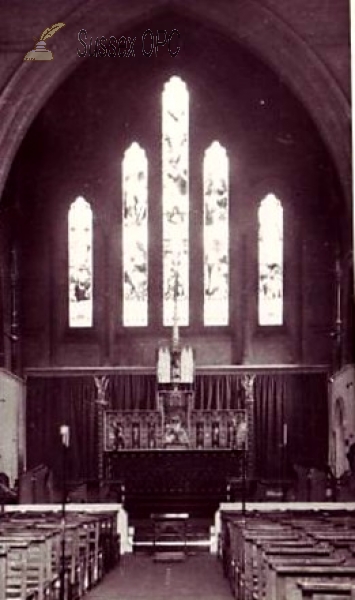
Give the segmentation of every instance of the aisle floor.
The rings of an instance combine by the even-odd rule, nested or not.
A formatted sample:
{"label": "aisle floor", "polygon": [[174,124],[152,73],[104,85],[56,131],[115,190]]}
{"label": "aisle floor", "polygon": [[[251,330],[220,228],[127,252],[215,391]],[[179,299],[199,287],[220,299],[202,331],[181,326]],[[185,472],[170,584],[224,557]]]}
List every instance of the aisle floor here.
{"label": "aisle floor", "polygon": [[232,595],[227,581],[224,577],[221,564],[216,557],[206,553],[198,553],[181,562],[158,563],[153,561],[151,556],[139,554],[127,555],[123,556],[119,566],[105,577],[104,581],[85,596],[85,600],[222,600],[232,600]]}

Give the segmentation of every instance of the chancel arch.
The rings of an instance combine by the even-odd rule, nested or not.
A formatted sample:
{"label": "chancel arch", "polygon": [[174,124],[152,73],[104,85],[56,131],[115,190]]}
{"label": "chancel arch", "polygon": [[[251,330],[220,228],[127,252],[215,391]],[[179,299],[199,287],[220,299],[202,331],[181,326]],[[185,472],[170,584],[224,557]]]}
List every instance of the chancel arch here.
{"label": "chancel arch", "polygon": [[[55,240],[54,251],[42,257],[42,262],[51,261],[50,268],[60,274],[64,265],[58,220],[54,216],[55,206],[62,206],[70,194],[90,197],[95,220],[93,261],[95,275],[94,298],[95,324],[89,338],[88,359],[93,366],[98,356],[104,364],[153,364],[155,344],[168,336],[172,320],[173,279],[169,278],[170,263],[183,261],[184,268],[177,282],[184,289],[181,324],[189,337],[195,340],[199,364],[257,364],[267,359],[268,363],[295,363],[310,359],[323,363],[330,354],[330,343],[322,344],[332,318],[331,286],[325,296],[324,310],[317,312],[318,328],[312,341],[313,330],[306,326],[312,297],[305,283],[310,277],[325,288],[332,273],[325,268],[317,271],[303,243],[318,249],[328,243],[326,259],[331,264],[336,234],[331,231],[331,200],[324,202],[328,176],[318,184],[319,163],[327,169],[330,159],[314,125],[304,108],[275,74],[242,47],[231,57],[236,45],[216,32],[208,38],[211,49],[224,49],[217,71],[207,63],[202,78],[201,69],[205,56],[196,52],[199,42],[190,21],[180,17],[189,45],[173,60],[169,55],[161,55],[161,66],[149,78],[144,56],[136,56],[134,63],[120,62],[120,75],[129,77],[133,68],[135,74],[133,87],[120,87],[115,62],[101,61],[97,71],[94,59],[79,62],[76,70],[62,84],[40,112],[22,146],[20,156],[24,155],[34,139],[41,140],[42,150],[37,163],[54,175],[40,185],[36,165],[29,174],[37,191],[39,208],[42,197],[51,198],[46,207],[53,217],[51,235],[41,232],[43,244]],[[284,233],[287,244],[284,255],[289,317],[287,327],[266,338],[258,326],[255,279],[258,268],[257,216],[255,206],[265,195],[254,195],[263,182],[277,180],[281,182],[278,188],[270,187],[264,191],[280,198],[285,215],[294,214],[297,228],[285,216]],[[143,281],[139,296],[144,316],[138,318],[141,309],[131,308],[131,317],[125,313],[128,290],[132,294],[132,269],[125,262],[131,241],[126,206],[129,197],[135,201],[136,192],[128,192],[132,170],[143,160],[138,172],[140,204],[148,204],[135,247],[143,253],[133,270]],[[161,129],[166,126],[164,95],[173,86],[171,94],[177,106],[184,96],[182,113],[170,112],[170,128],[181,115],[180,138],[185,140],[167,169],[167,144],[175,137]],[[70,331],[70,343],[60,315],[54,314],[58,334],[52,336],[44,362],[49,361],[48,351],[61,362],[70,350],[74,362],[80,362],[82,356]],[[177,215],[165,207],[174,200],[173,209],[182,209],[184,227],[177,244],[176,233],[168,234]],[[49,285],[60,312],[63,292],[60,278],[53,278]],[[204,216],[206,196],[219,208],[219,218],[211,228],[210,215]],[[312,227],[320,206],[325,207],[322,227]],[[66,181],[56,181],[56,163],[66,170]],[[238,62],[238,81],[223,76]],[[29,317],[31,330],[42,318],[38,311]],[[172,188],[175,172],[181,167],[183,175]],[[73,100],[69,111],[63,112],[65,97]],[[212,300],[217,293],[220,310],[212,308]],[[312,147],[312,153],[302,153],[303,146]],[[88,99],[83,108],[79,101],[84,95]],[[207,231],[211,248],[205,251]],[[218,292],[212,277],[218,274]],[[300,255],[300,261],[291,260],[294,253]],[[41,218],[38,207],[32,218]],[[185,155],[181,165],[180,149]],[[12,176],[17,177],[15,163]],[[185,62],[187,55],[195,60]]]}
{"label": "chancel arch", "polygon": [[[236,23],[231,17],[232,7],[227,6],[217,13],[211,7],[195,4],[192,10],[187,0],[175,4],[171,14],[203,23],[207,27],[222,31],[237,44],[242,44],[262,58],[297,92],[319,126],[337,167],[342,187],[350,208],[351,200],[350,177],[351,171],[349,130],[350,106],[345,93],[336,80],[326,68],[312,48],[270,9],[249,0],[240,7],[240,18]],[[0,142],[4,158],[1,168],[1,190],[4,185],[13,157],[23,138],[24,133],[50,95],[71,72],[82,63],[75,52],[71,52],[73,37],[77,38],[79,14],[75,12],[66,19],[67,23],[62,32],[62,43],[56,50],[56,69],[51,68],[51,64],[44,64],[41,73],[35,73],[22,64],[3,92],[6,101],[2,107],[3,115],[0,132]],[[94,3],[85,4],[85,21],[91,30],[95,24],[100,32],[110,34],[114,21],[119,29],[138,21],[149,11],[153,19],[166,12],[165,2],[148,2],[135,2],[113,18],[109,10],[98,15]],[[270,25],[261,32],[253,24],[266,21]],[[283,47],[283,61],[279,60],[279,47]],[[22,98],[21,90],[27,101]],[[331,118],[336,113],[337,119]]]}

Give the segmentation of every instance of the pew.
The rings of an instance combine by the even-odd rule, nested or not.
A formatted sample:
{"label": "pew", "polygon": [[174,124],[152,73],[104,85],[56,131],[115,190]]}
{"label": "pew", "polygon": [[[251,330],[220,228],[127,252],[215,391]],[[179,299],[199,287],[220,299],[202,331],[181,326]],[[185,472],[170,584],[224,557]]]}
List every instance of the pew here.
{"label": "pew", "polygon": [[7,554],[6,550],[2,547],[0,545],[0,598],[3,598],[2,599],[6,597],[6,579],[7,559]]}
{"label": "pew", "polygon": [[21,600],[27,600],[27,598],[31,597],[32,593],[27,587],[27,559],[28,543],[24,542],[15,541],[6,548],[6,558],[5,581],[3,586],[5,590],[5,594],[4,598],[9,599],[15,598]]}
{"label": "pew", "polygon": [[355,600],[355,584],[335,582],[318,582],[304,581],[302,582],[298,582],[298,587],[301,591],[302,595],[302,600],[315,600],[320,597],[324,600]]}
{"label": "pew", "polygon": [[[54,582],[48,571],[48,566],[46,540],[44,536],[29,538],[9,535],[11,536],[1,537],[1,543],[8,553],[8,559],[10,560],[13,549],[17,547],[25,548],[26,552],[25,563],[25,575],[21,571],[24,582],[26,593],[31,592],[36,592],[38,600],[44,600],[50,593],[53,590]],[[15,579],[17,573],[13,572],[12,585],[16,587]],[[7,588],[9,585],[9,571],[6,574],[6,580]],[[8,563],[8,567],[14,566]],[[20,560],[24,560],[23,555]]]}
{"label": "pew", "polygon": [[266,595],[266,585],[270,563],[273,561],[281,559],[287,560],[287,559],[295,561],[297,559],[303,561],[312,559],[327,558],[331,557],[331,548],[326,546],[316,546],[305,540],[295,540],[290,546],[290,542],[276,544],[264,545],[258,541],[257,578],[257,592],[258,598],[264,598]]}
{"label": "pew", "polygon": [[[219,557],[222,561],[224,573],[229,580],[233,594],[239,600],[300,600],[304,597],[312,597],[318,600],[330,600],[332,591],[335,597],[340,597],[346,586],[346,597],[351,597],[351,584],[355,585],[355,518],[353,513],[338,511],[335,515],[326,510],[317,513],[303,509],[302,511],[284,510],[256,511],[245,514],[225,512],[221,514],[222,524],[219,545]],[[324,585],[324,595],[322,596],[321,586],[317,584]]]}
{"label": "pew", "polygon": [[27,513],[21,510],[5,514],[0,521],[0,599],[31,600],[57,600],[60,586],[60,577],[64,574],[65,600],[74,600],[80,598],[88,590],[99,582],[106,572],[116,564],[119,558],[119,546],[120,540],[117,530],[117,511],[90,514],[84,512],[79,514],[69,513],[64,520],[59,512],[37,513],[31,511]]}
{"label": "pew", "polygon": [[260,531],[256,528],[254,531],[254,523],[252,532],[248,529],[245,533],[241,532],[243,540],[240,540],[240,550],[244,555],[244,564],[239,576],[236,588],[241,596],[247,598],[253,598],[254,590],[258,585],[257,578],[257,542],[261,541],[265,543],[273,542],[274,543],[286,541],[297,542],[298,538],[294,532],[285,530],[275,526],[268,531],[264,528]]}
{"label": "pew", "polygon": [[312,579],[319,582],[330,579],[335,583],[344,582],[354,582],[355,574],[355,565],[334,565],[325,567],[314,564],[306,565],[292,565],[280,564],[278,565],[272,565],[271,576],[268,580],[267,595],[268,600],[302,600],[302,591],[298,586],[299,581],[303,580],[308,581]]}

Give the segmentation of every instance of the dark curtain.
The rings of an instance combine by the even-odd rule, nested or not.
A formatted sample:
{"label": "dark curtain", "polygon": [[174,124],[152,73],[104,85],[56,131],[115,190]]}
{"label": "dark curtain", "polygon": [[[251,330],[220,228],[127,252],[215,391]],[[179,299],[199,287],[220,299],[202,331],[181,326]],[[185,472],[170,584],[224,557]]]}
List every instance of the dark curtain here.
{"label": "dark curtain", "polygon": [[208,375],[197,375],[195,386],[195,408],[198,410],[210,410],[233,409],[238,409],[243,407],[244,391],[242,385],[242,375],[238,374],[214,374]]}
{"label": "dark curtain", "polygon": [[328,459],[328,378],[326,373],[304,373],[288,375],[285,390],[285,416],[288,423],[289,437],[289,453],[290,459],[293,464],[321,469],[326,467]]}
{"label": "dark curtain", "polygon": [[27,468],[32,468],[40,464],[44,464],[52,469],[57,479],[60,480],[62,473],[62,449],[60,433],[60,426],[64,424],[68,425],[70,429],[70,445],[67,452],[66,471],[67,479],[75,480],[86,479],[95,479],[97,475],[98,453],[96,389],[93,376],[57,376],[55,377],[28,377],[27,382],[27,400],[26,404],[27,424]]}
{"label": "dark curtain", "polygon": [[254,445],[256,474],[261,477],[281,478],[283,474],[282,471],[282,451],[281,447],[284,416],[285,392],[285,383],[284,379],[276,374],[272,375],[257,375],[254,384]]}
{"label": "dark curtain", "polygon": [[156,405],[156,377],[152,374],[118,374],[116,375],[110,375],[107,393],[111,409],[124,410],[154,410]]}
{"label": "dark curtain", "polygon": [[[281,374],[257,374],[254,385],[255,460],[256,472],[260,477],[282,478],[284,476],[290,476],[297,465],[308,467],[312,466],[321,469],[325,468],[327,463],[328,431],[327,377],[325,373],[301,373]],[[284,424],[287,424],[287,443],[284,445]]]}
{"label": "dark curtain", "polygon": [[[327,378],[325,373],[284,373],[264,374],[258,373],[254,382],[254,416],[255,428],[254,443],[256,475],[263,478],[280,478],[297,465],[322,468],[327,464],[328,426]],[[70,441],[68,477],[73,480],[97,478],[98,460],[98,408],[95,401],[97,394],[93,376],[64,376],[29,377],[27,381],[27,447],[28,469],[43,463],[52,468],[58,477],[61,473],[61,447],[59,429],[62,423],[70,426]],[[131,374],[110,374],[107,396],[110,409],[131,410],[156,409],[156,379],[154,374]],[[244,391],[242,385],[242,374],[206,374],[196,376],[195,408],[206,410],[237,409],[244,407]],[[287,423],[287,446],[283,447],[283,424]]]}

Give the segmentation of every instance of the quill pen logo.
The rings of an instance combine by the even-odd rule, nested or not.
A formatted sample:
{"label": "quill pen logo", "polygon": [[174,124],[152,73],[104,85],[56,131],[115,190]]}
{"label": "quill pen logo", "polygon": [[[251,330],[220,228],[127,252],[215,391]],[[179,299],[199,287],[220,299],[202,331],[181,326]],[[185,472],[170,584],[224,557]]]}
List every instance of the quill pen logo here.
{"label": "quill pen logo", "polygon": [[38,41],[36,41],[36,45],[34,49],[27,53],[23,60],[27,61],[52,60],[53,56],[52,52],[46,48],[46,40],[53,36],[57,31],[65,25],[64,23],[56,23],[50,27],[45,29],[41,35]]}

